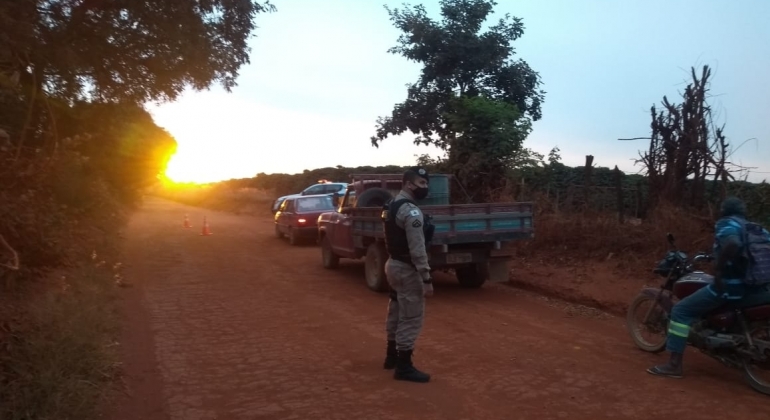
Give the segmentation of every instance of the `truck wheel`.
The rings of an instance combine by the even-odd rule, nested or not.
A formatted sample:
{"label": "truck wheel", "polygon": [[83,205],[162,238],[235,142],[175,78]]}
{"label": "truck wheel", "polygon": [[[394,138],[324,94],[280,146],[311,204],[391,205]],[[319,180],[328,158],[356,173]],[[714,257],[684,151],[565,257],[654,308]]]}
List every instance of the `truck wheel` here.
{"label": "truck wheel", "polygon": [[322,257],[323,267],[329,269],[333,269],[339,266],[340,257],[334,254],[328,236],[324,235],[321,242]]}
{"label": "truck wheel", "polygon": [[290,229],[289,232],[289,243],[291,246],[295,246],[298,245],[298,240],[299,240],[296,233],[294,229]]}
{"label": "truck wheel", "polygon": [[467,265],[461,266],[454,268],[456,276],[461,287],[468,288],[479,288],[486,282],[488,274],[488,270],[485,270],[477,264],[471,264]]}
{"label": "truck wheel", "polygon": [[387,252],[383,244],[378,242],[373,242],[367,249],[365,260],[365,277],[367,285],[371,290],[378,292],[385,292],[389,290],[389,286],[384,269],[387,258]]}
{"label": "truck wheel", "polygon": [[388,190],[381,188],[372,188],[365,191],[359,195],[356,201],[355,208],[363,207],[381,207],[388,201],[392,198],[391,194]]}
{"label": "truck wheel", "polygon": [[282,239],[284,235],[283,234],[280,230],[278,225],[276,223],[275,228],[275,235],[278,239]]}

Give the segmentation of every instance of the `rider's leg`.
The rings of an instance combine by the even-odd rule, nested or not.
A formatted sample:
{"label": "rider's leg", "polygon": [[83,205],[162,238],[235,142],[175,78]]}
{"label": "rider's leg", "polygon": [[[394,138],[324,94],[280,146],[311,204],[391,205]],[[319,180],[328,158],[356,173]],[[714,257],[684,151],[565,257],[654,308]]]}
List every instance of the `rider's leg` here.
{"label": "rider's leg", "polygon": [[665,364],[652,367],[647,370],[649,373],[659,375],[678,378],[682,378],[682,362],[683,354],[687,344],[690,326],[703,315],[721,306],[726,302],[726,298],[716,295],[718,294],[709,286],[701,289],[679,302],[672,308],[667,337],[666,350],[670,352],[670,360]]}

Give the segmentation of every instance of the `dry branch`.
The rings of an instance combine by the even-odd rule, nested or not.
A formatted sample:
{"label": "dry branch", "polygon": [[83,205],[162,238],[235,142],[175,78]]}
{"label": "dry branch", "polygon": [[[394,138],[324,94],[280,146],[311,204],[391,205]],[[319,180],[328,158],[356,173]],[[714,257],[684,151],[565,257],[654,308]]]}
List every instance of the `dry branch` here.
{"label": "dry branch", "polygon": [[[732,178],[727,167],[727,159],[729,155],[729,146],[723,133],[723,127],[714,127],[711,108],[707,102],[711,69],[705,65],[699,77],[693,67],[691,73],[692,81],[682,94],[683,103],[674,105],[664,95],[660,112],[653,104],[651,108],[651,132],[649,149],[641,154],[636,162],[643,164],[648,177],[651,205],[664,201],[676,205],[688,205],[698,208],[705,206],[705,187],[707,177],[713,176],[714,181],[719,181],[723,184]],[[692,184],[690,194],[686,194],[685,183],[688,179]],[[639,138],[618,140],[635,140]]]}

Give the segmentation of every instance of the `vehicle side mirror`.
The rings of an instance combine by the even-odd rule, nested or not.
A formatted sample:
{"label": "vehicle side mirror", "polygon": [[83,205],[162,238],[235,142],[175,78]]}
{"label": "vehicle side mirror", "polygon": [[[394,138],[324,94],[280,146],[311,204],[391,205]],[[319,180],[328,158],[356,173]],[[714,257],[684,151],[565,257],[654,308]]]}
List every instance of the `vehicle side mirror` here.
{"label": "vehicle side mirror", "polygon": [[332,196],[332,202],[334,207],[338,207],[339,206],[340,198],[338,193],[334,193]]}

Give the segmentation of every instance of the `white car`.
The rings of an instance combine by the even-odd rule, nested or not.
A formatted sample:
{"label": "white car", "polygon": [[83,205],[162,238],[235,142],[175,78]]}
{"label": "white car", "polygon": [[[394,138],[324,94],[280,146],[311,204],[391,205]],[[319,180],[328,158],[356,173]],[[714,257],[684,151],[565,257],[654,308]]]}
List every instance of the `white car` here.
{"label": "white car", "polygon": [[300,195],[309,195],[328,194],[332,194],[337,193],[343,196],[347,188],[348,183],[338,182],[330,182],[322,180],[318,183],[314,185],[308,187],[301,192]]}

